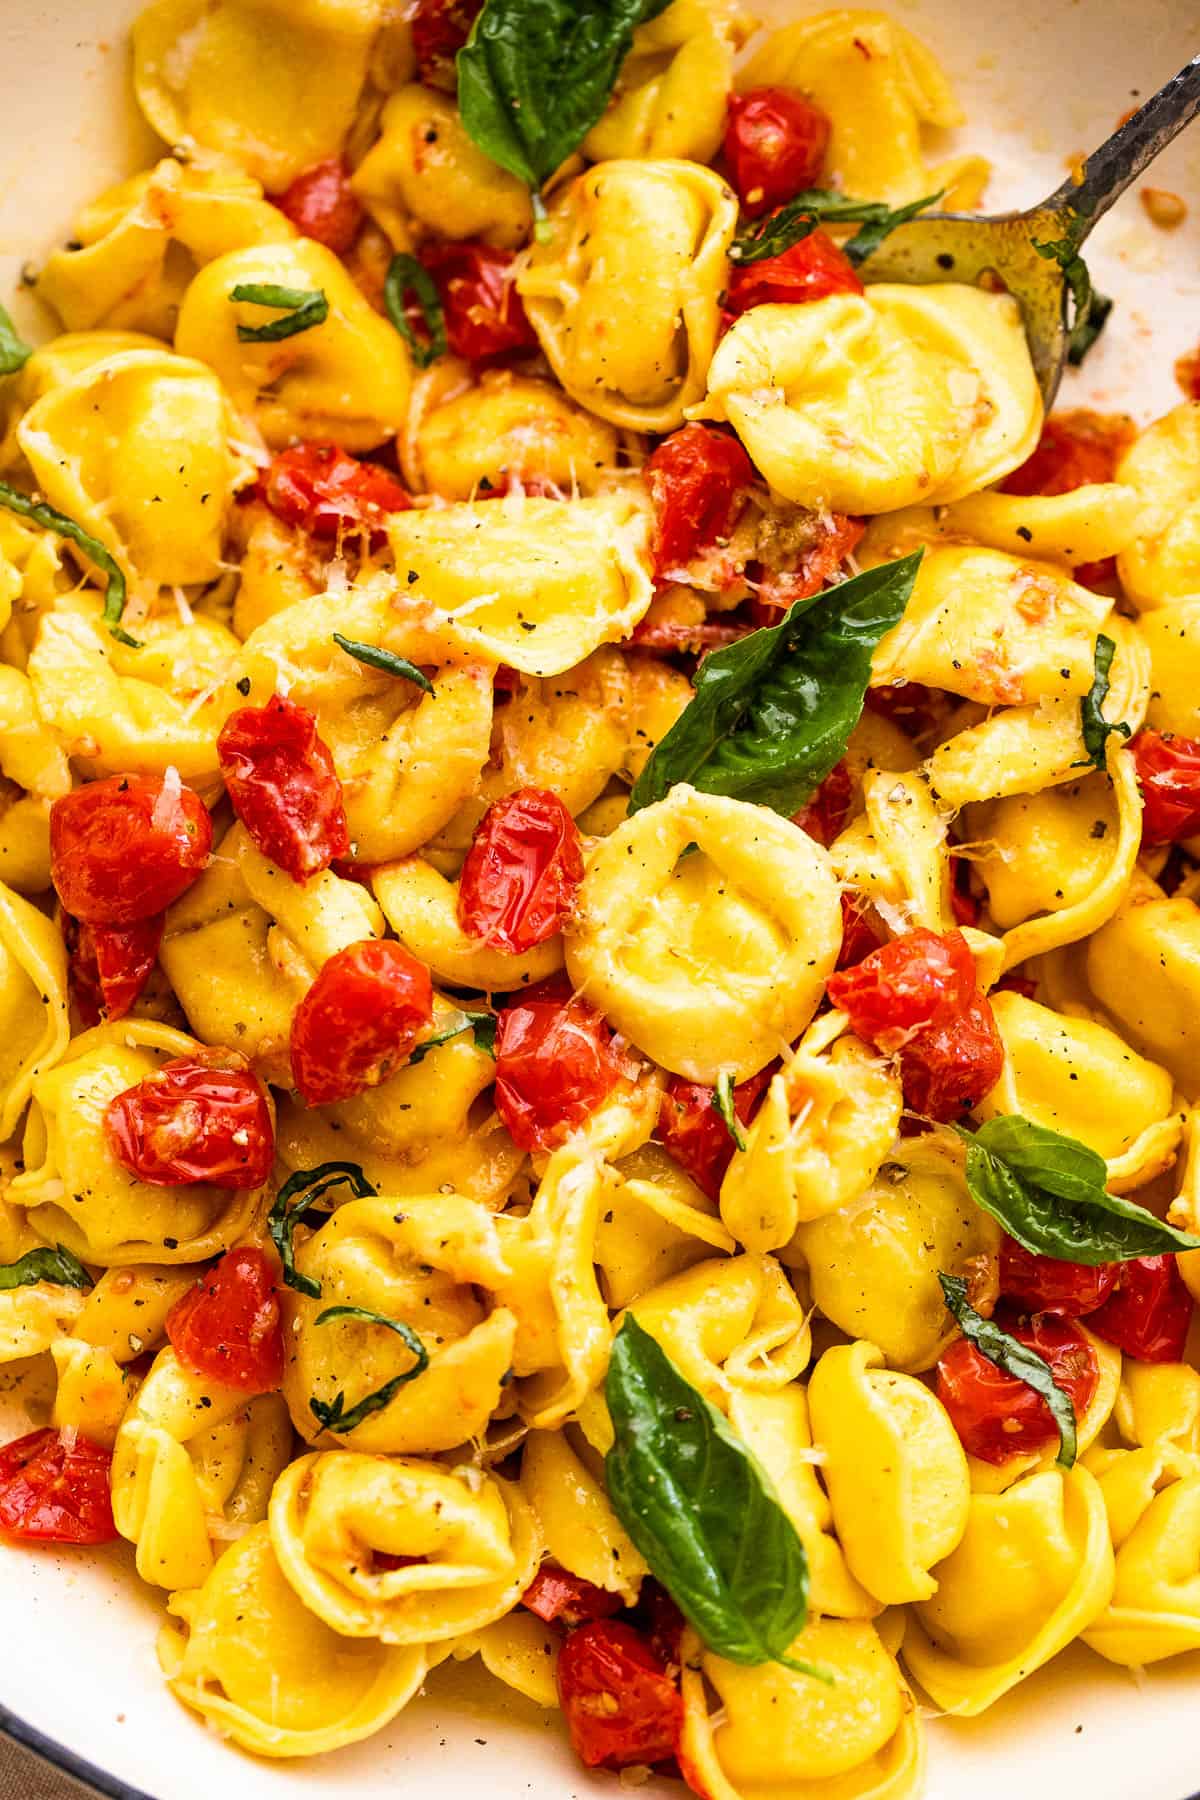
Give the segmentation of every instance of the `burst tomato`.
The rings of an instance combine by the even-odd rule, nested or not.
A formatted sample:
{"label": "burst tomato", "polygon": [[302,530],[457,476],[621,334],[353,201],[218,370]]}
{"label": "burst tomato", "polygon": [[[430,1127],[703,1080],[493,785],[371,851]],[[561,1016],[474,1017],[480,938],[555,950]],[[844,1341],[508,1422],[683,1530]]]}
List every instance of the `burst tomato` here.
{"label": "burst tomato", "polygon": [[1030,1252],[1006,1235],[1001,1245],[999,1269],[1000,1294],[1026,1313],[1060,1313],[1073,1318],[1085,1317],[1102,1305],[1115,1287],[1121,1264],[1111,1263],[1089,1266]]}
{"label": "burst tomato", "polygon": [[162,913],[123,928],[86,924],[63,913],[62,926],[68,953],[68,969],[72,993],[81,1016],[89,1027],[103,1020],[113,1022],[125,1016],[142,992],[156,963],[165,921]]}
{"label": "burst tomato", "polygon": [[1114,1291],[1099,1309],[1088,1317],[1089,1329],[1136,1360],[1153,1363],[1179,1361],[1183,1356],[1192,1316],[1193,1299],[1180,1274],[1175,1254],[1164,1254],[1126,1261],[1119,1265]]}
{"label": "burst tomato", "polygon": [[978,991],[965,1009],[944,1022],[930,1026],[909,1040],[900,1051],[900,1065],[904,1103],[911,1111],[944,1123],[961,1119],[995,1086],[1003,1070],[1004,1048],[988,998]]}
{"label": "burst tomato", "polygon": [[755,219],[819,183],[832,129],[827,115],[802,95],[790,89],[765,86],[730,97],[723,151],[745,215]]}
{"label": "burst tomato", "polygon": [[575,1751],[586,1766],[616,1770],[635,1764],[655,1764],[675,1754],[684,1717],[679,1689],[645,1639],[630,1625],[612,1621],[595,1621],[569,1634],[558,1657],[557,1678],[560,1701]]}
{"label": "burst tomato", "polygon": [[163,777],[144,775],[114,776],[92,782],[53,802],[50,813],[50,855],[52,879],[65,912],[88,925],[131,926],[162,912],[187,889],[207,865],[212,842],[212,823],[203,802],[171,769]]}
{"label": "burst tomato", "polygon": [[166,1319],[165,1332],[181,1363],[194,1374],[253,1395],[275,1391],[281,1384],[285,1362],[282,1320],[274,1268],[264,1250],[245,1245],[225,1253],[171,1309]]}
{"label": "burst tomato", "polygon": [[1145,843],[1154,845],[1177,841],[1200,834],[1200,741],[1144,729],[1136,733],[1131,746],[1143,798],[1142,836]]}
{"label": "burst tomato", "polygon": [[559,933],[570,914],[584,870],[581,837],[570,813],[556,794],[525,787],[492,803],[477,829],[463,866],[459,885],[458,918],[464,932],[492,948],[522,954]]}
{"label": "burst tomato", "polygon": [[832,1003],[848,1013],[854,1033],[886,1053],[894,1053],[922,1031],[961,1016],[976,994],[975,960],[960,930],[940,935],[920,927],[875,950],[854,967],[831,976],[826,986]]}
{"label": "burst tomato", "polygon": [[424,84],[454,91],[456,87],[455,56],[466,42],[474,19],[481,9],[483,0],[418,0],[414,10],[410,8],[413,49],[419,78]]}
{"label": "burst tomato", "polygon": [[826,233],[818,229],[778,256],[733,269],[725,302],[725,311],[734,318],[762,304],[809,303],[838,293],[863,294],[863,285],[849,260]]}
{"label": "burst tomato", "polygon": [[560,1621],[567,1625],[576,1625],[586,1621],[608,1617],[622,1610],[623,1602],[620,1595],[606,1591],[552,1563],[543,1563],[529,1586],[521,1596],[521,1604],[547,1624]]}
{"label": "burst tomato", "polygon": [[693,422],[686,425],[659,444],[646,463],[644,471],[656,512],[653,552],[655,578],[662,579],[674,571],[682,571],[691,560],[714,549],[733,527],[742,491],[757,479],[752,463],[737,439],[715,428]]}
{"label": "burst tomato", "polygon": [[831,845],[844,827],[849,815],[853,793],[853,781],[847,764],[843,761],[838,763],[817,789],[810,799],[794,817],[793,822],[824,846]]}
{"label": "burst tomato", "polygon": [[277,693],[264,707],[240,709],[229,716],[216,740],[220,768],[233,807],[259,851],[300,884],[328,867],[335,858],[346,857],[350,847],[342,791],[329,750],[319,735],[313,713]]}
{"label": "burst tomato", "polygon": [[373,548],[382,544],[388,515],[410,509],[412,501],[400,483],[383,468],[354,458],[333,442],[306,440],[275,455],[261,483],[262,496],[270,510],[287,524],[303,530],[319,540],[367,536]]}
{"label": "burst tomato", "polygon": [[[1015,1455],[1039,1452],[1058,1442],[1059,1432],[1046,1401],[1025,1383],[995,1366],[965,1338],[959,1338],[944,1352],[937,1365],[936,1390],[967,1452],[984,1461],[999,1465]],[[1094,1396],[1100,1372],[1095,1352],[1072,1322],[1052,1312],[1026,1316],[998,1309],[995,1322],[1048,1363],[1054,1381],[1070,1395],[1078,1420]]]}
{"label": "burst tomato", "polygon": [[351,249],[364,216],[362,205],[350,186],[350,173],[342,159],[333,156],[301,172],[284,192],[275,198],[275,204],[305,237],[320,243],[340,256]]}
{"label": "burst tomato", "polygon": [[[448,347],[453,354],[477,364],[536,347],[537,340],[516,287],[513,254],[473,241],[441,241],[426,243],[420,250],[420,261],[434,279],[443,310]],[[421,331],[423,324],[419,309],[413,318],[414,328]]]}
{"label": "burst tomato", "polygon": [[867,710],[894,723],[911,736],[922,736],[937,723],[940,707],[933,690],[920,683],[901,681],[878,687],[868,687],[864,703]]}
{"label": "burst tomato", "polygon": [[853,553],[865,531],[865,521],[855,517],[834,513],[818,523],[818,533],[812,545],[802,553],[796,568],[765,571],[750,610],[756,623],[770,625],[778,622],[778,609],[787,609],[798,600],[810,598],[824,590],[837,576],[845,559]]}
{"label": "burst tomato", "polygon": [[309,1106],[330,1104],[379,1085],[399,1068],[432,1020],[432,983],[429,969],[395,941],[370,939],[350,946],[329,958],[297,1008],[292,1021],[290,1047],[293,1082]]}
{"label": "burst tomato", "polygon": [[[667,1082],[660,1104],[656,1135],[671,1157],[711,1199],[716,1200],[735,1148],[727,1126],[714,1105],[715,1088],[674,1075]],[[733,1089],[734,1112],[742,1125],[750,1123],[778,1065],[774,1062]]]}
{"label": "burst tomato", "polygon": [[843,935],[836,968],[843,970],[855,966],[880,946],[882,941],[879,932],[866,913],[866,902],[860,897],[843,890],[841,897]]}
{"label": "burst tomato", "polygon": [[515,1143],[524,1150],[548,1149],[592,1114],[615,1089],[637,1071],[635,1062],[616,1048],[613,1033],[597,1010],[581,999],[540,998],[533,992],[501,1011],[496,1041],[496,1106]]}
{"label": "burst tomato", "polygon": [[253,1190],[268,1179],[274,1163],[274,1130],[265,1088],[240,1056],[229,1050],[171,1060],[143,1081],[115,1096],[105,1111],[104,1130],[109,1149],[121,1166],[151,1185],[171,1186],[201,1183],[222,1188]]}
{"label": "burst tomato", "polygon": [[98,1545],[117,1538],[111,1507],[110,1482],[112,1457],[109,1451],[83,1437],[47,1428],[34,1431],[0,1448],[0,1532],[13,1539],[71,1545]]}
{"label": "burst tomato", "polygon": [[1002,491],[1023,496],[1061,494],[1086,485],[1112,482],[1117,462],[1136,434],[1132,421],[1124,415],[1105,415],[1082,409],[1073,409],[1050,415],[1044,423],[1039,441],[1028,459],[999,484]]}

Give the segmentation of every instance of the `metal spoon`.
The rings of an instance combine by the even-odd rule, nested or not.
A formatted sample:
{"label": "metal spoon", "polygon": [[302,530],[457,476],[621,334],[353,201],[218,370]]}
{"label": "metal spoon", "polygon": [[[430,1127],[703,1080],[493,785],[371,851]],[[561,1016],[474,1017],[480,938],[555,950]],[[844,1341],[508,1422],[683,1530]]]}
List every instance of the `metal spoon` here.
{"label": "metal spoon", "polygon": [[1047,410],[1056,396],[1068,350],[1067,285],[1061,260],[1037,252],[1034,244],[1066,246],[1061,259],[1077,253],[1095,225],[1130,184],[1200,111],[1200,54],[1146,102],[1048,198],[1030,210],[983,217],[960,214],[925,214],[896,228],[862,267],[864,280],[915,283],[997,281],[1019,301],[1033,362]]}

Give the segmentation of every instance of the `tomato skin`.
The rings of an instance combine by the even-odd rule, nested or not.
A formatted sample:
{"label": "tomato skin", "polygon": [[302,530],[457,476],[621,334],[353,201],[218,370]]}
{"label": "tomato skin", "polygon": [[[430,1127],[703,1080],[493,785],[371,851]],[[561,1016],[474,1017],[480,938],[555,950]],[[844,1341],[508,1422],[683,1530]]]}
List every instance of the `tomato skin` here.
{"label": "tomato skin", "polygon": [[481,9],[483,0],[418,0],[411,20],[413,45],[419,79],[425,84],[454,91],[456,86],[455,55],[465,44],[475,17]]}
{"label": "tomato skin", "polygon": [[274,1391],[281,1385],[285,1361],[282,1320],[274,1266],[264,1251],[251,1245],[228,1250],[203,1276],[198,1284],[173,1305],[164,1324],[167,1336],[181,1363],[196,1375],[254,1395]]}
{"label": "tomato skin", "polygon": [[[937,1365],[936,1391],[968,1453],[992,1464],[1002,1464],[1014,1455],[1040,1452],[1058,1443],[1059,1432],[1046,1401],[1017,1377],[1006,1374],[987,1359],[966,1338],[959,1338],[944,1352]],[[1099,1367],[1095,1351],[1072,1322],[1055,1313],[1024,1315],[998,1308],[994,1319],[1002,1328],[1049,1363],[1054,1380],[1070,1394],[1078,1420],[1087,1409],[1099,1383]]]}
{"label": "tomato skin", "polygon": [[81,1016],[89,1027],[105,1020],[113,1022],[125,1017],[142,992],[156,964],[165,921],[163,913],[122,928],[87,924],[62,914],[62,926],[68,953],[68,969],[72,994]]}
{"label": "tomato skin", "polygon": [[[736,1147],[721,1116],[714,1106],[715,1088],[673,1075],[666,1084],[661,1101],[655,1135],[675,1162],[711,1199],[716,1200]],[[733,1089],[734,1111],[743,1126],[750,1123],[779,1064],[774,1062]]]}
{"label": "tomato skin", "polygon": [[1000,1078],[1004,1062],[1004,1046],[987,996],[977,992],[965,1010],[920,1032],[903,1047],[899,1056],[904,1104],[911,1111],[940,1122],[958,1121],[984,1098]]}
{"label": "tomato skin", "polygon": [[264,1185],[274,1166],[274,1128],[266,1091],[244,1060],[234,1051],[212,1051],[206,1060],[201,1055],[172,1059],[140,1083],[114,1096],[104,1114],[104,1137],[113,1156],[124,1168],[153,1186],[202,1184],[243,1191]]}
{"label": "tomato skin", "polygon": [[1135,435],[1133,422],[1121,415],[1105,415],[1082,409],[1072,409],[1051,415],[1044,423],[1039,441],[1028,459],[1000,483],[1001,491],[1022,496],[1063,494],[1084,485],[1113,482],[1117,462]]}
{"label": "tomato skin", "polygon": [[[515,283],[514,254],[474,241],[437,241],[422,245],[418,258],[433,277],[443,309],[448,347],[453,354],[475,364],[536,347],[537,340]],[[418,310],[413,323],[421,331],[424,322]]]}
{"label": "tomato skin", "polygon": [[569,917],[584,870],[582,840],[570,812],[554,793],[525,787],[492,803],[477,829],[462,868],[458,899],[458,919],[464,931],[491,948],[522,954],[556,935]]}
{"label": "tomato skin", "polygon": [[941,935],[919,927],[878,948],[852,968],[831,976],[826,986],[831,1002],[849,1014],[853,1032],[885,1053],[894,1053],[924,1030],[956,1018],[968,1008],[976,992],[976,963],[960,930]]}
{"label": "tomato skin", "polygon": [[318,242],[340,256],[351,249],[365,215],[361,204],[349,184],[350,172],[341,158],[333,157],[318,163],[300,173],[274,203],[297,228],[301,235]]}
{"label": "tomato skin", "polygon": [[62,1432],[48,1428],[31,1432],[0,1448],[0,1534],[14,1540],[71,1545],[96,1545],[113,1541],[118,1536],[112,1516],[110,1485],[112,1453],[80,1435],[70,1442]]}
{"label": "tomato skin", "polygon": [[433,1018],[432,982],[429,969],[394,940],[368,939],[340,951],[326,961],[293,1016],[290,1046],[293,1082],[308,1106],[334,1103],[382,1083],[401,1066]]}
{"label": "tomato skin", "polygon": [[166,777],[144,775],[112,776],[85,785],[53,802],[50,812],[50,856],[52,880],[65,912],[88,925],[131,926],[162,912],[186,891],[207,865],[212,843],[212,822],[203,801],[170,770]]}
{"label": "tomato skin", "polygon": [[838,763],[816,790],[810,799],[793,818],[793,822],[825,847],[831,846],[848,820],[853,794],[853,781],[848,767],[844,760]]}
{"label": "tomato skin", "polygon": [[1131,747],[1143,798],[1142,838],[1144,843],[1154,845],[1178,841],[1200,833],[1200,741],[1143,728],[1133,739]]}
{"label": "tomato skin", "polygon": [[501,1010],[497,1032],[495,1100],[498,1112],[517,1146],[526,1150],[549,1149],[589,1117],[616,1088],[636,1072],[636,1064],[614,1047],[614,1034],[596,1009],[576,996],[565,1001],[530,995]]}
{"label": "tomato skin", "polygon": [[903,681],[867,689],[864,705],[867,710],[892,722],[911,736],[918,737],[933,728],[938,721],[939,705],[933,690],[920,683]]}
{"label": "tomato skin", "polygon": [[239,708],[226,721],[217,739],[219,766],[233,808],[260,852],[300,884],[349,853],[349,837],[341,788],[328,747],[319,736],[313,713],[277,693],[264,707]]}
{"label": "tomato skin", "polygon": [[1136,1360],[1151,1363],[1182,1361],[1192,1315],[1193,1299],[1179,1272],[1176,1255],[1165,1254],[1130,1260],[1119,1265],[1115,1289],[1101,1307],[1089,1317],[1089,1329]]}
{"label": "tomato skin", "polygon": [[862,899],[844,890],[841,896],[843,932],[837,963],[838,971],[855,966],[880,946],[882,941],[876,928],[868,917]]}
{"label": "tomato skin", "polygon": [[371,548],[381,547],[388,514],[411,509],[411,500],[405,489],[383,467],[356,459],[331,441],[305,441],[276,454],[260,484],[262,497],[276,517],[322,541],[368,536]]}
{"label": "tomato skin", "polygon": [[846,558],[853,553],[865,532],[865,521],[853,516],[834,513],[823,523],[817,541],[802,554],[796,569],[766,572],[750,608],[756,624],[778,624],[778,608],[787,609],[798,600],[814,597],[832,583]]}
{"label": "tomato skin", "polygon": [[574,1749],[586,1767],[616,1770],[635,1764],[654,1764],[674,1754],[682,1728],[683,1712],[680,1691],[646,1641],[631,1625],[602,1619],[583,1626],[568,1636],[557,1659],[558,1693]]}
{"label": "tomato skin", "polygon": [[1031,1313],[1060,1313],[1072,1318],[1080,1318],[1095,1312],[1111,1294],[1118,1280],[1121,1264],[1111,1263],[1089,1266],[1030,1252],[1006,1234],[1001,1245],[999,1269],[1000,1292],[1004,1299]]}
{"label": "tomato skin", "polygon": [[618,1594],[608,1592],[573,1574],[554,1563],[543,1563],[521,1597],[521,1604],[547,1624],[560,1621],[568,1625],[576,1625],[585,1621],[608,1617],[622,1610],[624,1603]]}
{"label": "tomato skin", "polygon": [[861,295],[864,291],[863,285],[849,260],[826,233],[818,229],[780,255],[732,270],[724,308],[734,318],[757,306],[772,303],[810,303],[840,292]]}
{"label": "tomato skin", "polygon": [[723,151],[745,215],[754,219],[793,198],[796,194],[819,184],[831,132],[829,117],[801,94],[786,88],[763,86],[730,97]]}
{"label": "tomato skin", "polygon": [[733,527],[741,490],[757,480],[753,464],[737,439],[727,433],[692,421],[658,445],[643,468],[656,513],[653,547],[654,573],[657,581],[683,568],[697,556],[715,548]]}

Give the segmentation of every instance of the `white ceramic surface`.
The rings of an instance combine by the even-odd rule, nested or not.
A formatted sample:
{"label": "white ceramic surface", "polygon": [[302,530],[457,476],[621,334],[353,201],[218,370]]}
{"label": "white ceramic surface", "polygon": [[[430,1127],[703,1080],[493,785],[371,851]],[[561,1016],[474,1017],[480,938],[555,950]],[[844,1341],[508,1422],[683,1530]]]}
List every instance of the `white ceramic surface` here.
{"label": "white ceramic surface", "polygon": [[[591,1777],[573,1761],[556,1724],[465,1670],[438,1671],[425,1695],[393,1727],[367,1743],[306,1765],[256,1763],[225,1747],[173,1701],[158,1676],[152,1647],[160,1615],[157,1598],[137,1582],[124,1546],[92,1558],[0,1551],[0,1706],[108,1774],[108,1792],[134,1791],[161,1800],[324,1800],[337,1794],[379,1800],[417,1791],[423,1800],[460,1800],[484,1790],[491,1800],[618,1796],[612,1777]],[[971,114],[962,142],[993,157],[996,171],[989,197],[997,208],[1033,202],[1058,184],[1073,154],[1102,139],[1124,111],[1200,50],[1199,0],[894,0],[889,10],[926,37],[945,62]],[[1195,1727],[1200,1655],[1161,1666],[1138,1680],[1078,1649],[1021,1687],[979,1722],[933,1724],[928,1800],[1186,1800],[1200,1791],[1200,1734]],[[152,153],[129,101],[124,32],[137,0],[0,0],[0,299],[9,304],[22,266],[63,235],[74,207]],[[1101,227],[1092,261],[1097,284],[1120,301],[1104,339],[1082,373],[1068,375],[1059,404],[1125,408],[1143,422],[1177,402],[1172,360],[1200,343],[1200,130],[1199,125],[1158,165],[1153,183],[1182,193],[1191,208],[1187,225],[1170,235],[1152,226],[1133,195]],[[759,0],[756,11],[774,16],[817,9],[817,0]],[[11,307],[27,328],[47,329],[26,295]],[[0,1396],[0,1438],[20,1428],[18,1417]],[[646,1800],[678,1800],[681,1787],[641,1788]]]}

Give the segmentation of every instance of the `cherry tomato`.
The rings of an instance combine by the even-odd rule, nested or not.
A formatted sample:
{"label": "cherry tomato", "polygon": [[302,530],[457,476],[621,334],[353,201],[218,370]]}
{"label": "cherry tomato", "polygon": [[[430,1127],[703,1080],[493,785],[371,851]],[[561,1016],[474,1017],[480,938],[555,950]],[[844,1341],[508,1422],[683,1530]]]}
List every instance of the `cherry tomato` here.
{"label": "cherry tomato", "polygon": [[1088,1328],[1138,1361],[1156,1363],[1182,1360],[1192,1316],[1192,1297],[1180,1274],[1175,1254],[1162,1254],[1120,1263],[1114,1292],[1088,1320]]}
{"label": "cherry tomato", "polygon": [[[669,1079],[661,1099],[656,1135],[672,1158],[711,1199],[716,1200],[735,1148],[727,1126],[714,1105],[715,1089],[676,1075]],[[734,1113],[743,1125],[750,1123],[779,1064],[774,1062],[733,1089]]]}
{"label": "cherry tomato", "polygon": [[574,1749],[585,1765],[615,1770],[637,1764],[655,1764],[675,1754],[684,1715],[679,1690],[647,1642],[631,1625],[605,1620],[585,1624],[568,1636],[558,1656],[557,1675],[559,1696]]}
{"label": "cherry tomato", "polygon": [[813,302],[838,293],[863,294],[863,285],[849,260],[826,233],[818,229],[780,255],[733,269],[725,301],[725,311],[734,318],[759,305]]}
{"label": "cherry tomato", "polygon": [[1006,1235],[1001,1245],[999,1271],[1001,1295],[1025,1312],[1061,1313],[1073,1318],[1083,1317],[1096,1311],[1110,1295],[1117,1281],[1121,1265],[1116,1263],[1088,1266],[1030,1252]]}
{"label": "cherry tomato", "polygon": [[832,1003],[848,1013],[854,1033],[886,1053],[894,1053],[925,1029],[956,1019],[970,1004],[976,992],[975,960],[960,930],[941,935],[920,927],[875,950],[854,967],[831,976],[826,986]]}
{"label": "cherry tomato", "polygon": [[[1014,1455],[1038,1452],[1058,1443],[1059,1432],[1046,1401],[1024,1382],[998,1368],[965,1338],[959,1338],[944,1352],[937,1365],[936,1391],[968,1453],[992,1464],[1002,1464]],[[1055,1313],[1024,1315],[998,1308],[995,1323],[1048,1362],[1055,1383],[1070,1394],[1078,1420],[1093,1398],[1100,1377],[1097,1356],[1075,1324]]]}
{"label": "cherry tomato", "polygon": [[113,1022],[125,1016],[142,992],[156,963],[165,921],[163,913],[122,928],[87,924],[62,914],[62,926],[68,953],[68,969],[73,997],[82,1018],[89,1027],[103,1020]]}
{"label": "cherry tomato", "polygon": [[552,1563],[544,1563],[539,1568],[533,1580],[521,1597],[521,1604],[546,1623],[561,1621],[568,1625],[576,1625],[586,1621],[610,1616],[622,1610],[623,1602],[618,1594],[608,1592]]}
{"label": "cherry tomato", "polygon": [[867,689],[864,703],[867,710],[894,723],[911,736],[919,737],[932,729],[938,721],[940,709],[939,701],[933,690],[920,683],[904,681]]}
{"label": "cherry tomato", "polygon": [[635,648],[661,654],[681,654],[699,656],[713,649],[721,648],[738,641],[754,629],[753,623],[723,623],[710,619],[695,621],[644,618],[634,629],[629,642]]}
{"label": "cherry tomato", "polygon": [[52,880],[66,913],[91,925],[129,926],[161,913],[190,886],[207,865],[212,842],[211,819],[200,798],[170,769],[165,776],[133,775],[108,777],[85,785],[55,801],[50,810],[50,856]]}
{"label": "cherry tomato", "polygon": [[110,1484],[112,1453],[82,1436],[46,1428],[32,1432],[0,1448],[0,1533],[19,1540],[78,1545],[95,1545],[113,1541],[118,1535],[112,1518]]}
{"label": "cherry tomato", "polygon": [[1136,733],[1131,746],[1143,798],[1142,838],[1146,844],[1159,844],[1178,841],[1200,833],[1200,741],[1144,729]]}
{"label": "cherry tomato", "polygon": [[965,1010],[920,1032],[901,1049],[900,1062],[904,1103],[910,1110],[942,1123],[957,1120],[972,1109],[995,1085],[1003,1070],[1004,1048],[989,1001],[984,994],[977,992]]}
{"label": "cherry tomato", "polygon": [[171,1060],[141,1082],[115,1096],[106,1109],[104,1123],[106,1141],[114,1159],[140,1179],[154,1186],[170,1186],[200,1183],[230,1189],[255,1189],[267,1180],[274,1165],[274,1128],[264,1086],[235,1051],[212,1051],[207,1061],[199,1055]]}
{"label": "cherry tomato", "polygon": [[853,794],[853,781],[847,764],[843,761],[838,763],[817,789],[805,806],[794,816],[793,822],[826,847],[832,844],[845,825],[849,815]]}
{"label": "cherry tomato", "polygon": [[1116,464],[1136,434],[1132,421],[1123,415],[1105,415],[1082,409],[1073,409],[1051,415],[1044,423],[1038,444],[1028,459],[1000,483],[1001,491],[1021,495],[1051,495],[1064,493],[1085,485],[1112,482]]}
{"label": "cherry tomato", "polygon": [[879,932],[868,916],[863,899],[844,890],[841,895],[843,934],[837,964],[839,971],[855,966],[880,946],[882,941]]}
{"label": "cherry tomato", "polygon": [[827,115],[802,95],[790,89],[764,86],[730,97],[723,150],[746,217],[756,218],[819,183],[832,129]]}
{"label": "cherry tomato", "polygon": [[653,1576],[643,1579],[639,1592],[636,1610],[636,1625],[648,1639],[652,1652],[669,1667],[678,1667],[681,1661],[681,1641],[686,1622],[678,1606],[664,1587]]}
{"label": "cherry tomato", "polygon": [[697,556],[714,550],[733,528],[742,490],[757,480],[752,463],[736,437],[692,421],[659,444],[643,468],[656,512],[653,552],[655,577],[660,580],[674,571],[681,571]]}
{"label": "cherry tomato", "polygon": [[[515,284],[514,254],[472,241],[439,241],[426,243],[419,252],[420,260],[434,280],[443,309],[448,346],[452,353],[474,364],[535,347],[537,340]],[[413,322],[420,331],[424,322],[418,310]]]}
{"label": "cherry tomato", "polygon": [[584,870],[581,837],[570,813],[556,794],[525,787],[492,803],[477,829],[462,868],[458,900],[458,919],[465,933],[495,949],[521,954],[555,936],[569,917]]}
{"label": "cherry tomato", "polygon": [[796,569],[765,572],[750,610],[758,624],[778,623],[778,608],[787,609],[798,600],[812,597],[821,592],[834,580],[846,558],[853,553],[865,531],[865,521],[851,516],[833,513],[826,520],[822,520],[816,542],[803,552]]}
{"label": "cherry tomato", "polygon": [[413,47],[419,79],[425,84],[452,91],[456,89],[455,55],[465,44],[473,22],[484,0],[418,0],[411,18]]}
{"label": "cherry tomato", "polygon": [[429,969],[395,941],[372,939],[354,944],[328,958],[298,1007],[292,1021],[290,1047],[293,1082],[308,1106],[340,1101],[382,1083],[401,1066],[433,1018],[432,985]]}
{"label": "cherry tomato", "polygon": [[580,998],[540,998],[531,993],[501,1011],[497,1033],[495,1098],[498,1112],[517,1146],[526,1150],[550,1148],[594,1112],[613,1091],[636,1072],[636,1063],[615,1046],[613,1033],[598,1011]]}
{"label": "cherry tomato", "polygon": [[342,160],[334,156],[301,172],[284,192],[275,198],[275,204],[305,237],[320,243],[340,256],[351,250],[364,216],[364,209],[350,186],[350,172]]}
{"label": "cherry tomato", "polygon": [[970,863],[965,857],[951,857],[952,878],[951,895],[951,907],[958,927],[978,926],[982,910],[981,901],[970,887]]}
{"label": "cherry tomato", "polygon": [[189,1370],[209,1380],[255,1395],[279,1389],[284,1369],[284,1344],[281,1312],[273,1264],[264,1251],[251,1245],[228,1250],[170,1310],[165,1323],[166,1334],[181,1363]]}
{"label": "cherry tomato", "polygon": [[342,791],[329,750],[318,734],[316,718],[307,709],[277,694],[262,708],[241,708],[228,717],[216,741],[220,768],[233,807],[260,852],[300,884],[328,867],[335,858],[345,858],[350,848]]}
{"label": "cherry tomato", "polygon": [[406,491],[384,468],[357,460],[331,441],[305,441],[275,455],[260,486],[265,503],[277,517],[321,540],[368,535],[372,548],[381,546],[388,515],[410,509],[412,503]]}

